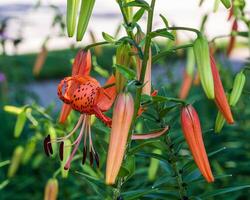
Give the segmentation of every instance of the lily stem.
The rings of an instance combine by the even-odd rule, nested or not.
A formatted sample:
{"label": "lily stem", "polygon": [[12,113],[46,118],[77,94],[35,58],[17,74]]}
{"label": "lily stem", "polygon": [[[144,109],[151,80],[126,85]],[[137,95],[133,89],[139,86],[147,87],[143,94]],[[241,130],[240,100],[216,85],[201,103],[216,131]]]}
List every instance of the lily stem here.
{"label": "lily stem", "polygon": [[[152,0],[151,3],[151,8],[148,12],[147,30],[146,35],[145,44],[144,53],[140,75],[140,83],[143,84],[144,82],[147,65],[150,50],[151,46],[151,39],[149,35],[152,30],[153,16],[154,12],[155,2],[157,0]],[[133,123],[131,127],[133,127],[135,123],[138,111],[140,107],[141,95],[142,91],[142,87],[138,87],[137,91],[136,92],[135,102],[135,106],[133,118],[132,123]]]}
{"label": "lily stem", "polygon": [[181,173],[182,173],[180,169],[178,168],[177,161],[178,160],[176,154],[175,150],[174,149],[173,144],[169,135],[167,133],[166,135],[166,143],[168,147],[169,153],[169,162],[172,167],[173,171],[174,171],[175,175],[179,190],[179,195],[181,200],[186,200],[188,199],[185,184],[183,181]]}
{"label": "lily stem", "polygon": [[85,51],[89,50],[89,49],[94,47],[97,46],[109,44],[109,42],[105,41],[101,42],[94,43],[89,45],[84,48]]}

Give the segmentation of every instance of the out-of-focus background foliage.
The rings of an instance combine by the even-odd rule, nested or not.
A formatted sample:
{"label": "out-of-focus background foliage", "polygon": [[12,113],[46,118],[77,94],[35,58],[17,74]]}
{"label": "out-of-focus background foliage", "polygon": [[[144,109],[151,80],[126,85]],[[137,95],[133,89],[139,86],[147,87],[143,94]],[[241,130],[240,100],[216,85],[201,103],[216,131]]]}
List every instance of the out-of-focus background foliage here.
{"label": "out-of-focus background foliage", "polygon": [[[60,1],[39,1],[35,3],[30,1],[19,2],[15,1],[0,3],[0,38],[2,46],[0,58],[0,199],[42,199],[44,194],[44,188],[49,178],[57,177],[59,184],[59,199],[106,199],[111,193],[112,188],[103,185],[107,145],[110,132],[96,119],[92,128],[96,147],[100,153],[101,163],[100,169],[91,168],[88,164],[83,166],[76,160],[70,171],[67,179],[63,179],[60,174],[60,162],[57,154],[51,159],[46,157],[43,151],[43,138],[49,133],[63,134],[71,129],[78,116],[77,112],[72,114],[69,122],[63,126],[56,123],[61,104],[56,95],[56,87],[60,80],[71,73],[71,63],[77,51],[73,41],[66,37],[64,26],[65,4]],[[206,193],[200,199],[212,199],[208,194],[216,191],[223,196],[213,198],[232,199],[250,199],[250,189],[240,190],[230,193],[223,194],[223,188],[235,187],[232,191],[238,186],[250,185],[250,100],[250,89],[249,72],[246,72],[247,80],[242,97],[233,111],[236,123],[232,126],[225,126],[220,134],[215,134],[213,130],[217,109],[213,102],[206,99],[200,86],[192,86],[188,100],[194,103],[200,117],[207,149],[215,176],[218,178],[214,184],[206,184],[193,163],[187,164],[183,169],[184,182],[190,194],[194,196]],[[136,161],[136,169],[133,175],[125,184],[122,191],[125,199],[137,199],[142,195],[141,199],[179,199],[176,195],[176,184],[171,175],[171,170],[167,163],[161,160],[158,170],[155,175],[153,165],[149,155],[157,145],[153,143],[142,147],[135,153]],[[180,1],[159,1],[156,11],[157,15],[164,10],[171,23],[184,26],[199,27],[204,14],[210,13],[205,29],[210,40],[215,36],[229,33],[231,24],[226,20],[229,11],[220,6],[217,12],[213,14],[213,3],[207,0],[200,9],[196,0],[188,2]],[[181,83],[183,67],[186,63],[186,51],[180,51],[164,58],[153,67],[153,85],[163,94],[168,96],[177,97]],[[235,74],[243,67],[248,66],[249,49],[246,45],[248,41],[243,39],[237,40],[237,46],[230,58],[225,56],[225,50],[228,38],[219,40],[216,57],[223,83],[226,91],[230,92]],[[121,21],[119,13],[115,12],[116,6],[111,0],[104,4],[99,0],[89,27],[99,40],[102,31],[114,34]],[[112,70],[112,59],[116,48],[108,47],[93,50],[93,68],[92,75],[103,83],[105,79]],[[175,143],[180,160],[178,164],[182,166],[190,160],[190,155],[183,140],[179,124],[179,110],[174,110],[167,115],[166,120],[171,123],[172,130],[169,134]],[[39,71],[34,70],[34,64],[42,45],[46,46],[47,55],[42,67]],[[138,127],[139,131],[146,131],[150,128],[150,120],[158,115],[148,111],[143,114],[143,119],[148,123],[149,127]],[[180,42],[187,41],[193,35],[182,33],[178,38]],[[88,33],[86,39],[78,46],[83,46],[95,40]],[[163,49],[170,43],[164,41],[158,41],[159,47]],[[167,149],[161,152],[161,158],[170,158]],[[16,169],[11,159],[16,152],[15,162],[21,161]],[[133,142],[134,147],[142,142]],[[156,19],[155,27],[159,26]],[[241,23],[240,28],[246,29]]]}

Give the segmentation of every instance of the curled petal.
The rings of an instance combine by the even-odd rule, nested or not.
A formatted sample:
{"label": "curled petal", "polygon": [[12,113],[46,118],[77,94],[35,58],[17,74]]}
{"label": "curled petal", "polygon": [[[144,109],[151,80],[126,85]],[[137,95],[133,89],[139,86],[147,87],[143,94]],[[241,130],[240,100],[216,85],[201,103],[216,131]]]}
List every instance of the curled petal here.
{"label": "curled petal", "polygon": [[156,131],[145,134],[133,134],[131,138],[133,140],[140,140],[149,139],[156,138],[162,136],[165,132],[169,130],[169,126],[168,126],[164,128],[159,131]]}

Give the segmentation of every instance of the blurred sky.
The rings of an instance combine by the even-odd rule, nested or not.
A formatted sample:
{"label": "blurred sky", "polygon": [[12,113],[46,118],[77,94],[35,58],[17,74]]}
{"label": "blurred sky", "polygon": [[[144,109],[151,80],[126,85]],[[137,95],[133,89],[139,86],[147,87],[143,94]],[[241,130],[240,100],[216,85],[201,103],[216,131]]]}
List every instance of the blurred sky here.
{"label": "blurred sky", "polygon": [[[39,50],[44,39],[48,34],[55,36],[48,44],[50,49],[58,49],[67,47],[75,41],[66,37],[57,37],[58,29],[51,30],[50,26],[54,12],[53,10],[48,8],[49,5],[54,5],[59,6],[61,12],[65,13],[66,5],[66,0],[41,0],[41,7],[38,9],[34,9],[35,0],[9,0],[7,1],[0,1],[0,19],[7,17],[14,17],[16,18],[10,21],[8,31],[8,36],[15,37],[20,33],[25,39],[18,49],[18,53],[33,52],[39,51]],[[199,28],[202,17],[205,13],[212,12],[213,8],[214,0],[205,0],[204,4],[198,8],[199,0],[157,0],[156,7],[154,28],[163,27],[159,14],[163,14],[168,20],[171,25]],[[118,7],[115,0],[96,0],[96,2],[93,15],[90,22],[89,29],[93,30],[96,36],[101,40],[101,34],[103,31],[113,35],[121,20],[121,18]],[[206,28],[208,37],[211,38],[218,35],[228,34],[232,23],[227,21],[228,11],[220,4],[218,11],[210,15]],[[180,35],[181,39],[185,40],[194,36],[191,34],[183,31]],[[90,42],[88,34],[80,44],[81,46]],[[9,44],[7,51],[11,53],[13,48]],[[248,15],[250,12],[250,3],[247,4]],[[245,30],[244,25],[240,24],[240,29]]]}

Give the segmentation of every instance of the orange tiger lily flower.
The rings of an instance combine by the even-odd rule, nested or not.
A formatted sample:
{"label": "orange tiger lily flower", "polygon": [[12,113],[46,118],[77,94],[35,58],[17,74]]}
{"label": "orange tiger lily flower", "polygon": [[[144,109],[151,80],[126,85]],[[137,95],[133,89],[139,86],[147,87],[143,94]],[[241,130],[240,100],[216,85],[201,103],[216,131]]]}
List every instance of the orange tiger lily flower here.
{"label": "orange tiger lily flower", "polygon": [[[48,156],[54,152],[51,145],[52,142],[60,142],[60,159],[63,160],[64,145],[64,141],[73,136],[79,127],[82,126],[79,134],[75,141],[71,144],[74,146],[73,150],[66,163],[64,167],[65,170],[69,169],[72,160],[80,144],[81,140],[85,141],[84,142],[83,157],[82,163],[84,164],[86,160],[87,155],[87,151],[89,152],[90,164],[93,165],[93,159],[99,167],[99,158],[97,153],[94,148],[92,141],[91,134],[91,115],[95,115],[99,119],[108,126],[111,127],[112,120],[107,116],[103,112],[107,111],[112,105],[115,99],[116,95],[115,79],[112,75],[108,80],[105,87],[102,87],[99,82],[95,79],[87,75],[77,75],[75,76],[67,77],[61,81],[58,87],[58,95],[61,100],[72,109],[73,109],[81,113],[80,117],[76,125],[70,133],[64,137],[58,138],[54,141],[50,139],[50,135],[47,136],[44,141],[44,147],[45,151]],[[87,138],[89,138],[89,143],[87,146]],[[106,87],[107,85],[110,87]]]}
{"label": "orange tiger lily flower", "polygon": [[[231,35],[230,38],[229,43],[227,49],[227,54],[226,52],[227,56],[231,56],[230,55],[235,45],[236,40],[236,36],[235,35]],[[232,32],[235,31],[239,30],[238,29],[238,24],[236,19],[235,19],[232,26]]]}
{"label": "orange tiger lily flower", "polygon": [[201,173],[207,181],[208,182],[213,182],[214,178],[211,170],[208,158],[206,152],[202,136],[202,132],[201,130],[200,121],[197,113],[191,104],[187,106],[183,107],[181,113],[181,124],[184,135],[192,154],[195,162],[197,165]]}
{"label": "orange tiger lily flower", "polygon": [[216,66],[216,63],[213,56],[210,53],[210,63],[214,81],[215,100],[215,102],[218,108],[223,115],[224,117],[227,121],[230,124],[234,123],[234,121],[230,107],[226,96],[224,90],[220,77],[218,70]]}
{"label": "orange tiger lily flower", "polygon": [[[76,76],[77,75],[82,76],[89,75],[89,74],[91,70],[91,53],[88,49],[88,51],[80,50],[75,57],[72,69],[72,76]],[[69,115],[72,109],[70,105],[64,103],[62,107],[60,115],[59,120],[60,123],[64,123]],[[67,89],[66,94],[67,96],[73,95],[69,92],[72,91],[73,91],[75,86],[74,82],[71,82]]]}

